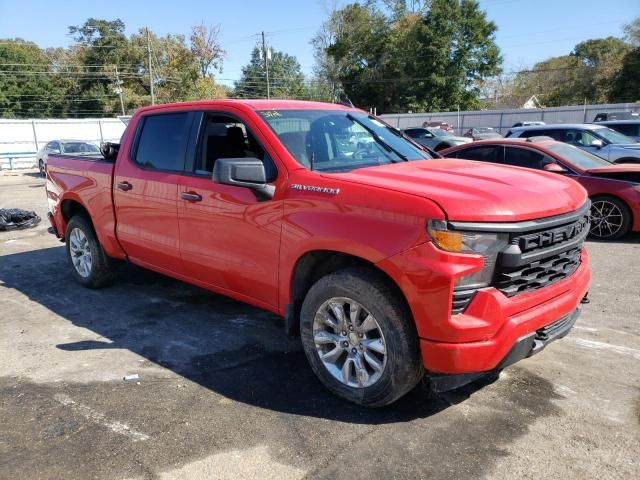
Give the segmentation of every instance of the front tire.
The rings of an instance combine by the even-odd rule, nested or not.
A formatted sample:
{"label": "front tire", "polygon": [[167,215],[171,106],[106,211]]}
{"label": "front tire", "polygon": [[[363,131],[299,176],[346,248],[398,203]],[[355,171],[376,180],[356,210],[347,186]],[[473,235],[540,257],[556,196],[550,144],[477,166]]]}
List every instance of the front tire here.
{"label": "front tire", "polygon": [[41,176],[46,176],[45,167],[44,163],[42,159],[40,159],[38,165],[39,171]]}
{"label": "front tire", "polygon": [[312,369],[321,382],[335,394],[351,402],[368,407],[380,407],[392,403],[413,389],[424,375],[421,361],[417,334],[413,320],[407,307],[385,278],[375,271],[364,269],[346,269],[325,276],[311,287],[302,305],[300,321],[301,338],[304,350]]}
{"label": "front tire", "polygon": [[630,230],[632,222],[632,215],[630,209],[624,202],[617,198],[610,196],[600,196],[592,198],[590,236],[597,239],[606,240],[615,240],[625,235]]}
{"label": "front tire", "polygon": [[66,231],[66,249],[69,265],[76,281],[86,287],[94,289],[103,287],[112,283],[115,277],[114,262],[111,258],[107,256],[98,240],[90,221],[85,216],[74,216],[68,223]]}

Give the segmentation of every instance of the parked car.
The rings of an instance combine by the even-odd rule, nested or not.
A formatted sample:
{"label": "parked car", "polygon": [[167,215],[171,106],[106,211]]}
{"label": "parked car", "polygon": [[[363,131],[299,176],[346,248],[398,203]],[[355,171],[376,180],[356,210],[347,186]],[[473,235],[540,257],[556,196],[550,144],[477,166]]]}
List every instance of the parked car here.
{"label": "parked car", "polygon": [[598,122],[597,124],[610,128],[636,141],[636,142],[640,142],[640,119],[636,120],[614,120]]}
{"label": "parked car", "polygon": [[89,142],[78,140],[53,140],[46,143],[36,154],[36,162],[41,174],[45,175],[45,168],[50,154],[81,155],[87,155],[92,154],[100,156],[100,151],[97,146]]}
{"label": "parked car", "polygon": [[615,239],[623,236],[631,230],[635,232],[640,231],[640,165],[629,164],[614,165],[596,156],[576,147],[556,141],[549,137],[532,137],[526,140],[514,139],[489,140],[451,148],[441,153],[447,157],[482,161],[548,171],[562,174],[577,181],[586,189],[592,202],[590,235],[602,239]]}
{"label": "parked car", "polygon": [[412,127],[401,131],[418,143],[437,152],[444,149],[457,145],[471,142],[471,139],[464,137],[458,137],[445,130],[437,128],[428,128]]}
{"label": "parked car", "polygon": [[523,121],[521,122],[516,122],[516,123],[512,125],[512,128],[516,127],[529,126],[542,125],[546,125],[546,123],[542,121]]}
{"label": "parked car", "polygon": [[570,144],[589,152],[612,163],[640,163],[640,143],[610,128],[596,124],[561,124],[553,125],[511,128],[505,136],[511,138],[526,138],[536,136],[547,136],[559,141]]}
{"label": "parked car", "polygon": [[440,129],[454,133],[454,130],[453,126],[446,122],[439,120],[432,120],[430,121],[425,121],[422,126],[425,128],[436,128]]}
{"label": "parked car", "polygon": [[[124,260],[260,307],[284,317],[285,331],[300,335],[303,349],[314,373],[329,390],[355,404],[385,406],[407,393],[427,374],[435,391],[451,389],[538,352],[548,343],[567,334],[579,314],[579,306],[589,287],[591,272],[583,242],[588,230],[589,204],[585,190],[575,182],[560,175],[457,160],[434,159],[390,125],[364,111],[341,105],[285,100],[216,100],[146,107],[135,111],[119,145],[104,145],[105,161],[60,155],[51,157],[47,172],[47,195],[52,233],[65,242],[70,271],[77,282],[89,288],[103,287],[114,280],[114,262]],[[370,141],[353,144],[339,141],[348,133],[369,135]]]}
{"label": "parked car", "polygon": [[476,140],[481,140],[495,138],[503,138],[497,131],[490,127],[476,127],[468,130],[464,135],[466,137],[471,138],[475,141]]}
{"label": "parked car", "polygon": [[626,120],[637,119],[640,117],[640,113],[636,112],[613,112],[611,113],[598,113],[595,117],[593,121],[598,122],[612,120]]}

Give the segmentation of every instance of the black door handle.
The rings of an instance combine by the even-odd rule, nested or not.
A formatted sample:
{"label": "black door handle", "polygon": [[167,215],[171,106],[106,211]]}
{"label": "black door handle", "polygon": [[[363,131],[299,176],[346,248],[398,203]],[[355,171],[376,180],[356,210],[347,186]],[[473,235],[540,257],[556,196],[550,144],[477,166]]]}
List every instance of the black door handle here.
{"label": "black door handle", "polygon": [[197,202],[202,201],[202,196],[196,193],[182,192],[180,196],[181,196],[182,199],[187,200],[193,202]]}
{"label": "black door handle", "polygon": [[124,191],[128,191],[132,189],[133,187],[133,185],[128,182],[124,181],[126,182],[121,182],[117,183],[117,188],[118,188]]}

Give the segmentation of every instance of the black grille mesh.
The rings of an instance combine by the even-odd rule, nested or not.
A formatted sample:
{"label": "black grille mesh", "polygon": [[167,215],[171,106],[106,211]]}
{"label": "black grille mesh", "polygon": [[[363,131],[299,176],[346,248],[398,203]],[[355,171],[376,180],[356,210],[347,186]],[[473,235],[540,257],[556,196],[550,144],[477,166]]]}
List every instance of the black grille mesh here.
{"label": "black grille mesh", "polygon": [[581,247],[569,250],[558,254],[523,266],[510,269],[502,268],[497,271],[494,280],[493,286],[500,290],[507,296],[512,296],[516,294],[541,288],[566,277],[572,274],[579,267],[581,252]]}

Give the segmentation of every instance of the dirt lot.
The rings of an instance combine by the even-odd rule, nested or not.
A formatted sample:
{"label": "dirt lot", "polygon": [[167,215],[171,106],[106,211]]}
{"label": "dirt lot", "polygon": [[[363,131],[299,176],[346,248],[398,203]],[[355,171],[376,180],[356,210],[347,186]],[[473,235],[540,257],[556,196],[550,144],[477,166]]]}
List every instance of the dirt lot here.
{"label": "dirt lot", "polygon": [[[0,206],[36,209],[44,222],[33,230],[0,233],[0,478],[255,478],[266,479],[309,478],[384,478],[505,478],[640,478],[640,236],[636,235],[615,243],[589,243],[594,271],[591,299],[571,334],[534,357],[504,371],[497,381],[476,383],[464,389],[430,398],[423,386],[386,410],[368,410],[349,405],[330,395],[312,376],[298,342],[285,338],[281,321],[268,313],[152,273],[128,266],[115,287],[93,292],[76,285],[68,272],[62,244],[46,232],[44,181],[35,174],[0,174]],[[140,374],[139,382],[123,382],[126,374]]]}

